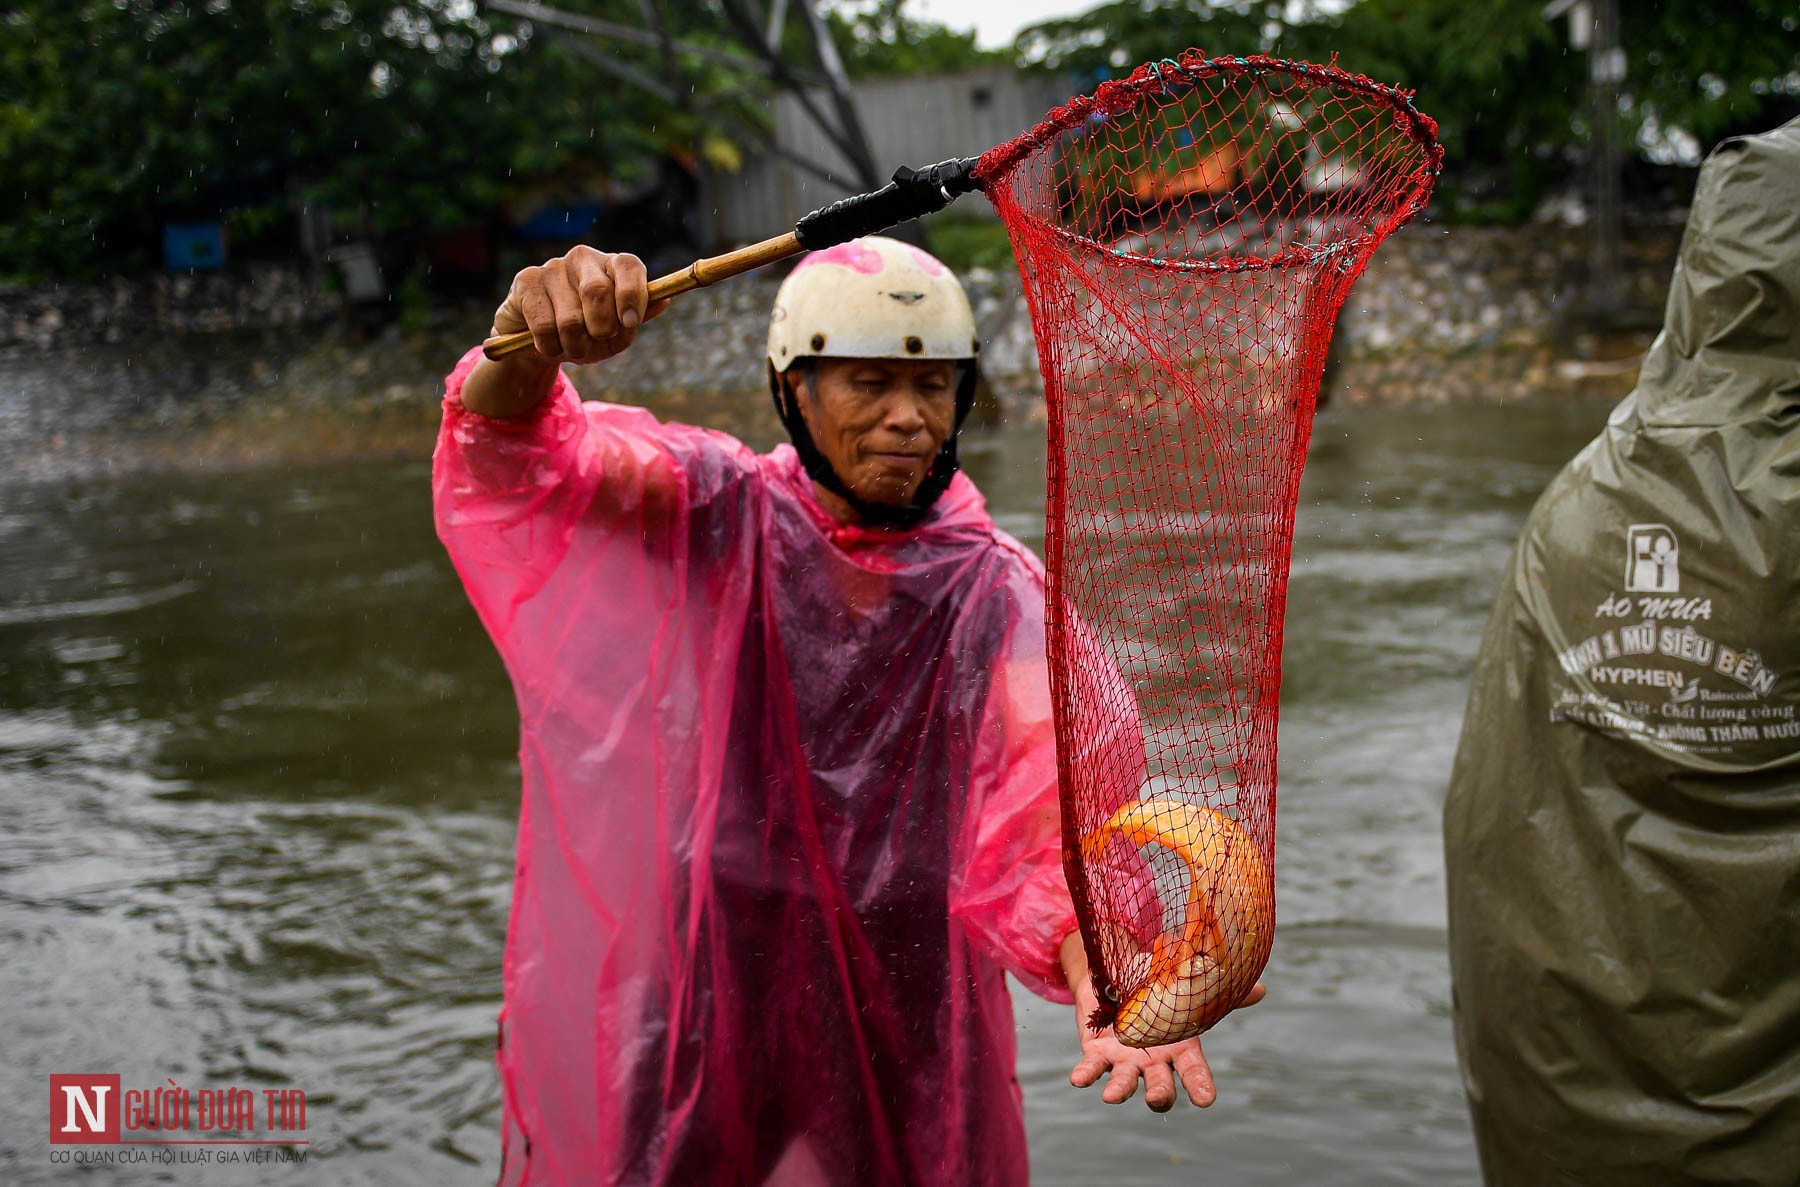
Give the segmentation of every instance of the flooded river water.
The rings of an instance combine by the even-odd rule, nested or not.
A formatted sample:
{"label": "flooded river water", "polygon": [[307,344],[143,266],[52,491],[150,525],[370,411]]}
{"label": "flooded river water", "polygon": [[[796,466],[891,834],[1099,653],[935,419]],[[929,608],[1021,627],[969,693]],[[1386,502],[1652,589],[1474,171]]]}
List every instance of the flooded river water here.
{"label": "flooded river water", "polygon": [[[411,461],[111,477],[0,476],[0,1034],[0,1178],[7,1182],[438,1184],[491,1182],[498,1164],[498,1092],[491,1064],[516,815],[516,722],[507,681],[431,531],[425,449]],[[1036,1182],[1047,1184],[1467,1184],[1478,1178],[1451,1044],[1438,815],[1479,631],[1510,542],[1537,491],[1601,423],[1604,405],[1545,401],[1501,406],[1327,410],[1317,424],[1296,539],[1282,712],[1277,935],[1266,1003],[1229,1019],[1205,1040],[1220,1088],[1214,1108],[1151,1116],[1139,1102],[1114,1110],[1065,1082],[1076,1052],[1070,1011],[1019,996],[1024,1084]],[[44,1124],[47,1077],[62,1072],[119,1072],[125,1085],[291,1087],[307,1092],[307,1161],[301,1165],[52,1163]],[[964,454],[1002,526],[1041,546],[1044,454],[1041,429],[1019,426],[975,433]]]}

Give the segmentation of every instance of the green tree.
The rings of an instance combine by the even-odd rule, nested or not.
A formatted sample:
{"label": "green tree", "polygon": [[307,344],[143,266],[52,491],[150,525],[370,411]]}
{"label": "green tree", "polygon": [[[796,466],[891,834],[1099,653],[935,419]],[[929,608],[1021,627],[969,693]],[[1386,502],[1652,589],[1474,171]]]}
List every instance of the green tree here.
{"label": "green tree", "polygon": [[[1391,69],[1396,80],[1418,89],[1420,106],[1438,118],[1448,153],[1444,193],[1450,209],[1468,217],[1516,220],[1530,215],[1551,183],[1580,166],[1591,129],[1587,52],[1569,46],[1566,23],[1545,21],[1538,0],[1501,0],[1476,6],[1452,0],[1364,0],[1343,14],[1295,31],[1310,46],[1341,48],[1345,61],[1368,73]],[[1705,0],[1658,0],[1619,4],[1621,42],[1628,61],[1619,107],[1626,143],[1643,151],[1657,143],[1656,130],[1675,132],[1704,151],[1723,133],[1770,127],[1800,92],[1800,40],[1793,36],[1800,16],[1789,0],[1751,0],[1727,5]]]}
{"label": "green tree", "polygon": [[853,78],[950,72],[982,65],[1009,63],[1012,54],[1002,51],[984,51],[978,47],[974,30],[956,31],[942,24],[914,17],[907,10],[907,0],[841,0],[825,13],[848,74]]}
{"label": "green tree", "polygon": [[1077,16],[1040,23],[1020,31],[1014,47],[1022,66],[1066,72],[1081,80],[1097,80],[1128,72],[1142,62],[1179,54],[1184,48],[1195,47],[1209,55],[1259,53],[1271,48],[1283,25],[1284,3],[1266,1],[1250,3],[1194,0],[1113,0]]}
{"label": "green tree", "polygon": [[603,86],[572,57],[542,51],[525,27],[484,19],[469,0],[37,0],[0,9],[0,177],[0,255],[15,274],[76,276],[140,268],[156,259],[161,225],[170,219],[224,216],[242,244],[279,236],[296,196],[342,209],[365,209],[376,232],[426,229],[485,217],[519,179],[544,176],[582,157],[627,170],[648,160],[659,140],[641,106]]}
{"label": "green tree", "polygon": [[1418,107],[1437,119],[1447,163],[1439,188],[1438,209],[1455,217],[1510,223],[1525,218],[1537,207],[1547,186],[1570,168],[1585,99],[1586,57],[1567,48],[1560,29],[1543,20],[1541,0],[1496,0],[1478,5],[1447,0],[1364,0],[1342,14],[1326,15],[1289,30],[1284,49],[1296,56],[1323,60],[1336,53],[1342,65],[1361,74],[1416,90]]}
{"label": "green tree", "polygon": [[1651,4],[1621,3],[1621,38],[1630,66],[1624,89],[1631,98],[1626,114],[1634,130],[1650,121],[1664,128],[1678,128],[1695,138],[1703,150],[1723,135],[1766,130],[1778,119],[1800,114],[1800,7],[1791,0],[1739,0],[1722,4],[1714,0],[1660,0]]}
{"label": "green tree", "polygon": [[[1447,156],[1438,209],[1455,217],[1513,222],[1530,215],[1551,185],[1580,166],[1590,129],[1587,54],[1569,47],[1565,23],[1545,20],[1542,0],[1364,0],[1349,6],[1233,0],[1112,0],[1078,16],[1023,30],[1014,46],[1020,64],[1072,71],[1078,86],[1193,45],[1210,54],[1265,52],[1318,62],[1333,57],[1355,72],[1416,90],[1419,107],[1438,120]],[[1650,145],[1689,137],[1704,150],[1721,134],[1770,126],[1800,110],[1800,13],[1790,0],[1643,0],[1619,5],[1628,70],[1620,104],[1627,144]]]}

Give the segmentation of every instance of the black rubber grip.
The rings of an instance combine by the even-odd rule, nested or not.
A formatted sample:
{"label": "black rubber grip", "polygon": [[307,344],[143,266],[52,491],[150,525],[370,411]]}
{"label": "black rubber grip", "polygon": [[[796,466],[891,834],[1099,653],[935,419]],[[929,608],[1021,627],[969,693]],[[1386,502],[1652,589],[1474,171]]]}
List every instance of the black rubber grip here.
{"label": "black rubber grip", "polygon": [[878,192],[849,196],[803,216],[795,226],[795,235],[803,246],[814,251],[873,233],[945,208],[954,198],[980,187],[972,172],[978,158],[952,159],[917,171],[904,165],[895,171],[892,181]]}

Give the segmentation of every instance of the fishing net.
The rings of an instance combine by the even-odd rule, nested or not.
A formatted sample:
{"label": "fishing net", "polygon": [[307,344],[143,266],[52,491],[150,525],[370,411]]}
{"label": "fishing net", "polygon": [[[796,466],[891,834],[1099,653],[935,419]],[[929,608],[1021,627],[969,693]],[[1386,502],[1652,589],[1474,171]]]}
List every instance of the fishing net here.
{"label": "fishing net", "polygon": [[1329,338],[1341,304],[1379,243],[1424,206],[1441,162],[1434,122],[1414,109],[1408,94],[1335,69],[1263,58],[1206,58],[1194,52],[1147,66],[1057,110],[1029,134],[984,154],[974,172],[1007,226],[1024,277],[1050,414],[1047,523],[1052,689],[1061,768],[1065,864],[1101,1005],[1094,1020],[1136,1046],[1170,1042],[1202,1032],[1243,1000],[1265,965],[1273,939],[1277,704],[1286,586],[1298,487]]}

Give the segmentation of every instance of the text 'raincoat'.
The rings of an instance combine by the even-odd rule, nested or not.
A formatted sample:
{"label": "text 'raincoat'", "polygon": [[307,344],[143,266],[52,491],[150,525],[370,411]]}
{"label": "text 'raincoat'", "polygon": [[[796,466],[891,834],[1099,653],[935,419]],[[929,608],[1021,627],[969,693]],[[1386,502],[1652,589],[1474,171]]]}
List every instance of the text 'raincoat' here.
{"label": "text 'raincoat'", "polygon": [[503,1093],[503,1184],[1018,1184],[1028,1176],[1006,969],[1039,995],[1070,1002],[1056,956],[1075,919],[1061,867],[1054,747],[1044,653],[1042,567],[992,523],[972,482],[960,473],[921,526],[904,532],[840,525],[822,507],[790,446],[760,457],[724,434],[657,421],[644,410],[579,401],[566,377],[532,414],[500,421],[464,410],[458,396],[477,351],[450,375],[433,477],[438,530],[511,675],[520,711],[523,792],[498,1061]]}
{"label": "text 'raincoat'", "polygon": [[1554,480],[1529,517],[1483,641],[1444,818],[1456,1032],[1484,1171],[1491,1187],[1650,1187],[1800,1184],[1800,120],[1767,135],[1727,141],[1705,163],[1671,287],[1665,324],[1630,395],[1597,439]]}

